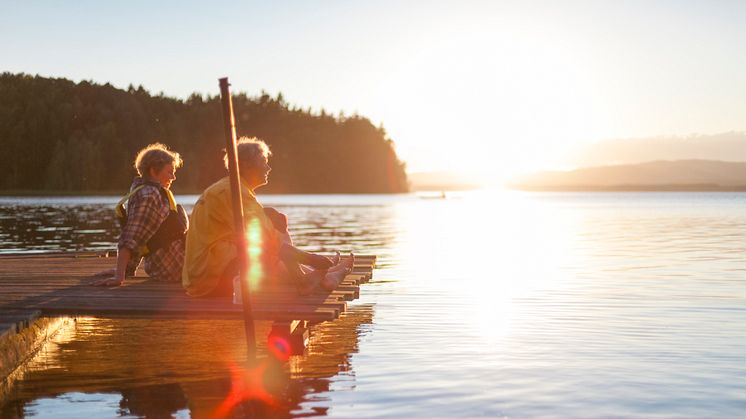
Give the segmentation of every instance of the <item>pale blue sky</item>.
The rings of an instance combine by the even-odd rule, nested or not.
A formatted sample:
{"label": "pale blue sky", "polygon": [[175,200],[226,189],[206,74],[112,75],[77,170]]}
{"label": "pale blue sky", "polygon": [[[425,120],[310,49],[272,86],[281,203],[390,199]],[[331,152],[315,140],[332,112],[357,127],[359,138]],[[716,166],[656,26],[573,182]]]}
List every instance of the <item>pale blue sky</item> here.
{"label": "pale blue sky", "polygon": [[86,1],[2,1],[0,19],[0,70],[108,82],[120,87],[141,84],[151,91],[182,97],[194,92],[217,94],[217,77],[230,76],[234,89],[256,94],[263,89],[273,94],[282,91],[288,101],[303,107],[360,113],[385,126],[412,170],[445,169],[471,171],[498,177],[515,172],[562,165],[568,152],[581,144],[610,138],[746,131],[746,1],[567,1],[521,2],[347,1],[204,2]]}

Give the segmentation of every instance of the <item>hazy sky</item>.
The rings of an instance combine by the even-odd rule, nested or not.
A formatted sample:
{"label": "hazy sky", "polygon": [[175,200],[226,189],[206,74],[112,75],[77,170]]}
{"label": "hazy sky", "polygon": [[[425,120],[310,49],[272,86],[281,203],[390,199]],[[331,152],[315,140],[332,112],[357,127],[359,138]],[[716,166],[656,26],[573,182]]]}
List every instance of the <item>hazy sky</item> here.
{"label": "hazy sky", "polygon": [[334,112],[360,113],[385,126],[411,170],[452,170],[480,172],[497,178],[513,172],[563,165],[568,151],[589,142],[612,138],[746,131],[746,3],[742,1],[449,1],[288,1],[254,2],[79,1],[0,1],[0,70],[108,82],[120,87],[141,84],[151,91],[185,98],[192,92],[217,94],[217,77],[230,76],[234,89],[255,94],[263,89],[274,95],[281,90],[290,103]]}

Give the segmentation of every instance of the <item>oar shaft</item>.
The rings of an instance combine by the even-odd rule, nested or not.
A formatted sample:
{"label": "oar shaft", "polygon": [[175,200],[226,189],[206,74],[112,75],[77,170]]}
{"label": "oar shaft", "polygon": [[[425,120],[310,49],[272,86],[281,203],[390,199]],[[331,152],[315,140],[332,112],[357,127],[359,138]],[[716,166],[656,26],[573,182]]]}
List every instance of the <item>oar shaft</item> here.
{"label": "oar shaft", "polygon": [[226,152],[228,159],[228,167],[231,191],[234,226],[238,239],[237,247],[239,271],[244,319],[245,332],[247,343],[247,354],[249,362],[254,362],[256,358],[256,346],[255,333],[248,280],[247,246],[243,212],[242,198],[240,191],[240,176],[237,158],[235,121],[231,95],[227,78],[220,78],[219,82],[221,94],[226,144]]}

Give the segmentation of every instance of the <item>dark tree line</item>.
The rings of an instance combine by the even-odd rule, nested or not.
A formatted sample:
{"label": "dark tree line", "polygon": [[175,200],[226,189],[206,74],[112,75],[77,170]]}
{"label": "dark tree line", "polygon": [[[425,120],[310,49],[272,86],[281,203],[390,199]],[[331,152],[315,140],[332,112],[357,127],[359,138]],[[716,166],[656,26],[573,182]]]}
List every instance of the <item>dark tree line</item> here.
{"label": "dark tree line", "polygon": [[[195,94],[185,100],[150,94],[141,87],[122,90],[107,84],[101,85],[85,81],[76,84],[72,81],[20,74],[2,73],[0,79],[0,190],[75,191],[122,191],[127,189],[135,172],[131,165],[136,152],[147,144],[158,141],[181,153],[186,165],[177,173],[176,192],[199,192],[226,173],[221,159],[224,142],[220,101],[218,95],[205,97]],[[277,193],[393,193],[407,191],[407,180],[403,164],[396,155],[391,141],[382,127],[376,127],[366,118],[359,116],[332,116],[323,111],[316,113],[287,105],[281,94],[274,98],[266,94],[256,97],[238,94],[233,97],[238,135],[256,136],[266,141],[273,151],[271,181],[262,191]]]}

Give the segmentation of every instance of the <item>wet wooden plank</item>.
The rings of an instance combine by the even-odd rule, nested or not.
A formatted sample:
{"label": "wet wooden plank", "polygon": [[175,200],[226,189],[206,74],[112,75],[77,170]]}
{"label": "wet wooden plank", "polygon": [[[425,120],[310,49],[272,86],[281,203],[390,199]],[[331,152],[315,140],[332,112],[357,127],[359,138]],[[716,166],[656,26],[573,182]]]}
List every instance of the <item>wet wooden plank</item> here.
{"label": "wet wooden plank", "polygon": [[[179,284],[151,281],[141,276],[127,279],[124,286],[113,288],[101,288],[89,286],[90,275],[115,266],[116,258],[91,252],[78,254],[67,253],[27,255],[0,255],[0,313],[11,310],[34,309],[46,314],[131,316],[178,318],[242,318],[242,307],[231,303],[228,299],[204,298],[191,298],[186,295]],[[359,261],[364,266],[373,266],[376,257],[365,257],[356,262],[356,270],[363,274],[348,275],[336,290],[330,292],[319,289],[311,295],[299,296],[292,284],[274,282],[252,291],[252,306],[255,319],[262,320],[306,320],[315,322],[336,319],[346,308],[346,302],[359,297],[359,284],[368,278],[371,268],[358,267]]]}

